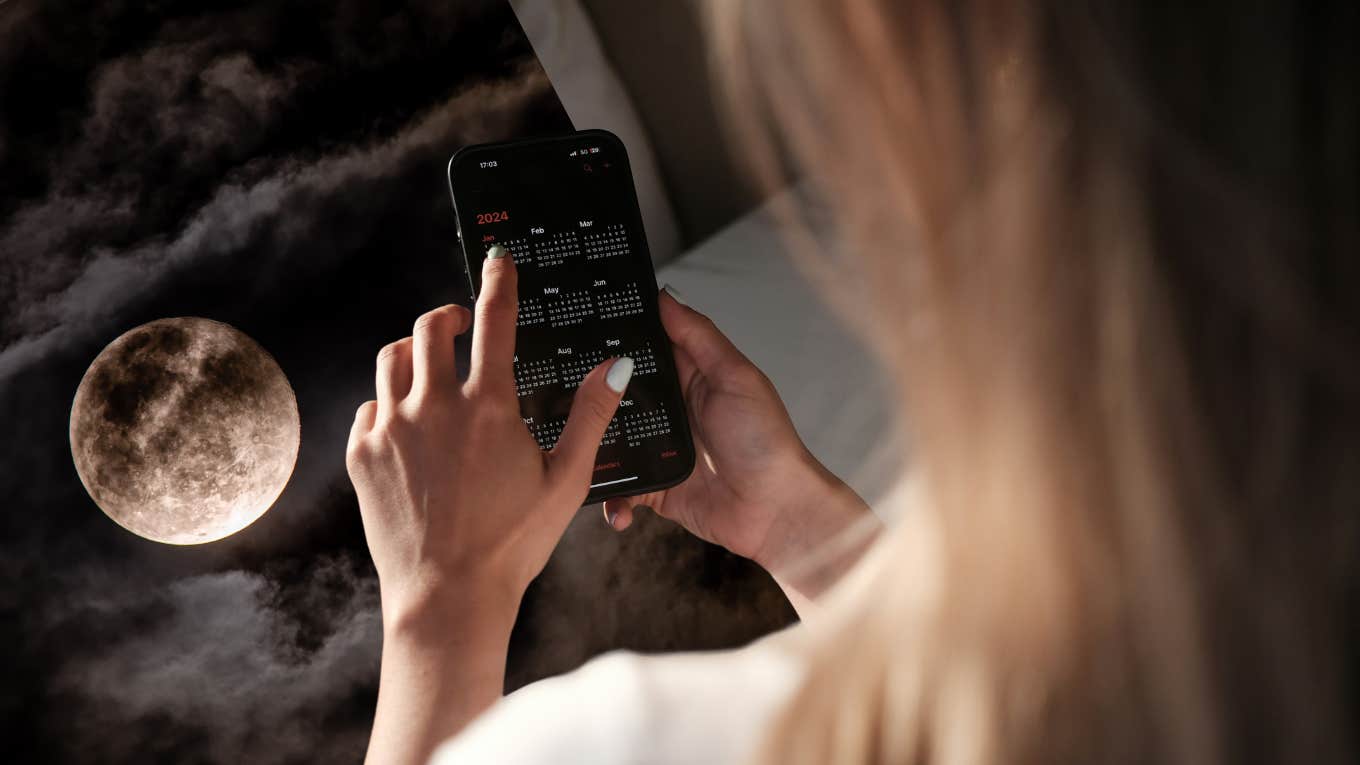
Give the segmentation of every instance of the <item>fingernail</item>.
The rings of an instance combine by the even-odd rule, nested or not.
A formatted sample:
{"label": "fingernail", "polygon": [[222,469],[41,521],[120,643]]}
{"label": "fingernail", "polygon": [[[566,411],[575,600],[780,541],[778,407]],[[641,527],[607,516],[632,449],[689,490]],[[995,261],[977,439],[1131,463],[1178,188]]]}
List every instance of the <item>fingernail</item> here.
{"label": "fingernail", "polygon": [[493,245],[487,252],[487,257],[491,259],[501,258],[507,255],[508,251],[502,245]]}
{"label": "fingernail", "polygon": [[613,510],[605,509],[605,519],[609,526],[616,527],[616,523],[619,514],[617,509]]}
{"label": "fingernail", "polygon": [[674,287],[669,284],[665,284],[663,288],[666,293],[674,300],[681,305],[688,307],[689,303],[684,299]]}
{"label": "fingernail", "polygon": [[629,357],[624,356],[617,358],[606,373],[606,383],[610,389],[617,393],[622,393],[626,388],[634,370],[634,361]]}

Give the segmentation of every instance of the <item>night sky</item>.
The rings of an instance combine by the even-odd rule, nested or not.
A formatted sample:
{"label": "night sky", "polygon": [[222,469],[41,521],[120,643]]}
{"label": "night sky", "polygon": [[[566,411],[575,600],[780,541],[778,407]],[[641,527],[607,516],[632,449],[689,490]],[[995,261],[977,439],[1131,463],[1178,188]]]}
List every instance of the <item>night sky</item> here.
{"label": "night sky", "polygon": [[[0,718],[9,728],[7,762],[355,762],[363,756],[376,692],[380,634],[376,587],[342,453],[355,407],[372,396],[373,360],[380,345],[407,334],[419,313],[446,302],[467,302],[443,168],[463,144],[571,130],[571,125],[506,3],[476,0],[387,3],[371,0],[220,2],[8,0],[0,3],[0,419],[7,433],[0,443],[0,641]],[[274,508],[246,531],[207,546],[172,547],[137,538],[105,517],[85,493],[72,463],[67,431],[72,396],[89,362],[112,339],[145,321],[172,316],[205,316],[242,329],[275,356],[297,393],[303,439],[294,476]],[[596,513],[583,512],[526,600],[512,645],[508,687],[565,670],[611,647],[651,650],[735,646],[788,621],[792,613],[767,576],[647,514],[623,536],[608,530]]]}

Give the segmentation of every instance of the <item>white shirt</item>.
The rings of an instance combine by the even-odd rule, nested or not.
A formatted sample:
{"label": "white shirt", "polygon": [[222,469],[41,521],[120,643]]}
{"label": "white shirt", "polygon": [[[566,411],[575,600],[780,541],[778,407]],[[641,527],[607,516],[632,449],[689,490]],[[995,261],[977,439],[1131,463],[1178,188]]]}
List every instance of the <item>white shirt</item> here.
{"label": "white shirt", "polygon": [[544,763],[588,763],[596,765],[695,763],[717,765],[747,761],[762,741],[766,729],[800,682],[803,672],[800,656],[789,644],[788,635],[801,629],[796,626],[737,650],[648,656],[625,652],[609,653],[570,673],[531,684],[507,696],[435,752],[430,765],[458,765],[464,763],[495,763],[499,765],[538,765]]}

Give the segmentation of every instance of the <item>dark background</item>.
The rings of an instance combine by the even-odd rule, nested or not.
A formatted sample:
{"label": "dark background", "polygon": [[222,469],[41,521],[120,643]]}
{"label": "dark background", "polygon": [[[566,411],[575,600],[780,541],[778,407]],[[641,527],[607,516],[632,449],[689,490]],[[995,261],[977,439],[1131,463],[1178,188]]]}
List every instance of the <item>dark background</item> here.
{"label": "dark background", "polygon": [[[0,445],[0,641],[0,718],[9,727],[10,761],[304,762],[361,758],[376,692],[380,633],[376,589],[342,455],[354,407],[371,396],[373,355],[429,307],[467,299],[459,270],[443,163],[462,144],[570,130],[570,124],[505,2],[145,2],[0,2],[0,419],[7,431]],[[303,437],[294,478],[272,510],[245,531],[209,546],[171,547],[136,538],[105,517],[83,491],[71,461],[67,433],[70,402],[84,369],[105,344],[143,321],[186,314],[226,321],[252,336],[276,357],[297,392]],[[526,600],[512,644],[508,687],[565,670],[609,648],[665,649],[734,646],[789,620],[792,612],[769,580],[754,568],[647,515],[624,536],[607,531],[596,513],[583,512]]]}

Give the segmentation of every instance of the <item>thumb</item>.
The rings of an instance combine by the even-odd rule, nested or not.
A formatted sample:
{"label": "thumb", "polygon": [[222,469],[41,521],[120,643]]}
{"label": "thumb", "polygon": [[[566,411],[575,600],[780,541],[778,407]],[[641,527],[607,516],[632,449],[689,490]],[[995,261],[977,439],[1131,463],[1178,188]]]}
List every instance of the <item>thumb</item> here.
{"label": "thumb", "polygon": [[634,363],[630,357],[624,356],[604,362],[591,371],[583,380],[576,394],[565,426],[550,456],[550,468],[555,480],[588,483],[593,472],[595,460],[600,444],[617,410],[621,397],[633,373]]}
{"label": "thumb", "polygon": [[674,345],[691,359],[697,371],[709,378],[720,378],[732,368],[752,364],[707,316],[688,306],[670,285],[666,285],[661,294],[658,305],[663,326]]}

